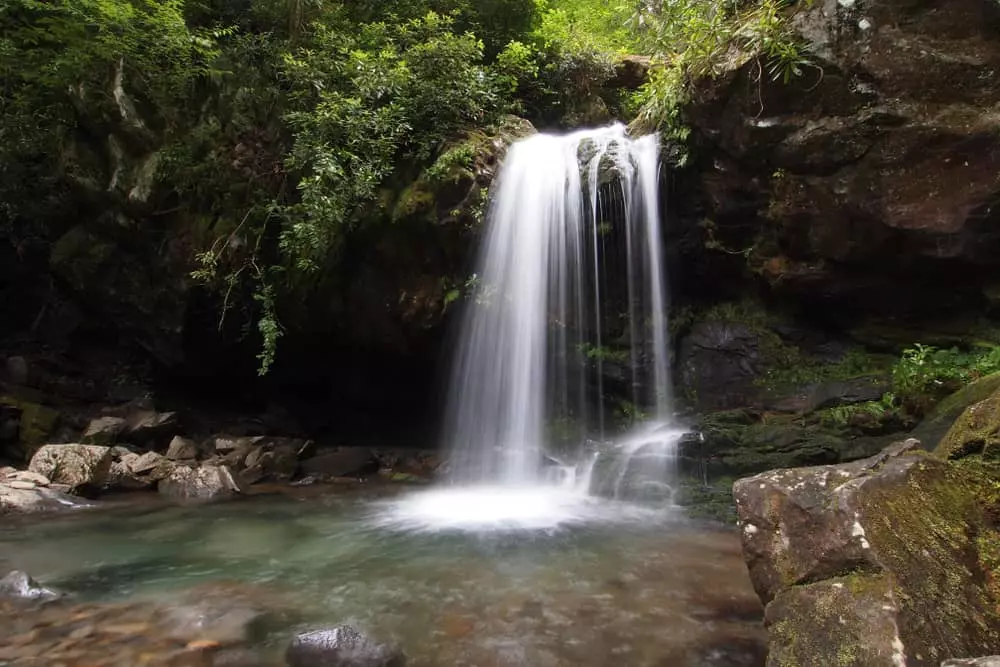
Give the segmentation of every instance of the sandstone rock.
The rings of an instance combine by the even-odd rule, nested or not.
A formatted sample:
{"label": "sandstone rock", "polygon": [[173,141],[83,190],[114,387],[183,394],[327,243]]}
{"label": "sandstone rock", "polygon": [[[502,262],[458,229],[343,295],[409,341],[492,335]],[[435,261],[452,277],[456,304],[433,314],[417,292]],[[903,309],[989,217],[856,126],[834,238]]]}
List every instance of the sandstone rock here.
{"label": "sandstone rock", "polygon": [[74,491],[102,489],[108,479],[112,463],[112,453],[110,448],[93,445],[77,444],[45,445],[35,453],[29,465],[29,471],[45,476],[54,483],[67,485]]}
{"label": "sandstone rock", "polygon": [[48,601],[57,599],[62,596],[58,593],[44,587],[39,584],[27,574],[21,571],[12,571],[0,580],[0,597],[22,601]]}
{"label": "sandstone rock", "polygon": [[21,470],[23,471],[14,470],[6,475],[7,482],[16,481],[29,482],[37,486],[45,487],[50,485],[50,480],[45,476],[29,470]]}
{"label": "sandstone rock", "polygon": [[285,658],[289,667],[405,667],[406,657],[398,648],[377,642],[349,625],[342,625],[333,628],[316,630],[298,635],[287,649]]}
{"label": "sandstone rock", "polygon": [[127,424],[126,420],[122,418],[109,416],[92,420],[88,425],[81,437],[81,441],[86,444],[90,444],[106,446],[112,446],[117,442],[120,435],[125,431]]}
{"label": "sandstone rock", "polygon": [[166,455],[167,458],[175,461],[184,461],[196,459],[198,454],[198,449],[196,443],[189,439],[178,436],[174,436],[170,443]]}
{"label": "sandstone rock", "polygon": [[986,573],[989,553],[980,553],[976,535],[986,535],[992,530],[979,496],[985,483],[972,472],[917,451],[917,440],[899,443],[868,459],[840,465],[774,471],[737,481],[734,487],[745,557],[754,586],[763,602],[771,638],[768,667],[789,667],[809,664],[897,667],[901,664],[935,665],[948,658],[987,652],[1000,641],[1000,619]]}
{"label": "sandstone rock", "polygon": [[206,465],[195,468],[181,465],[174,468],[170,474],[159,482],[158,489],[160,494],[172,499],[181,500],[209,500],[230,497],[240,493],[240,488],[227,466]]}

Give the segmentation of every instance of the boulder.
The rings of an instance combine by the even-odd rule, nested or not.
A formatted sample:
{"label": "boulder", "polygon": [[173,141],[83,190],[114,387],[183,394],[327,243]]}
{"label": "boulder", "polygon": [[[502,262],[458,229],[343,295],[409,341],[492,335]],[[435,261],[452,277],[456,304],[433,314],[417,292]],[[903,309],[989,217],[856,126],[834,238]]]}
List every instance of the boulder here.
{"label": "boulder", "polygon": [[0,482],[0,515],[9,514],[24,514],[62,510],[81,506],[79,499],[67,495],[61,491],[36,485],[29,482]]}
{"label": "boulder", "polygon": [[29,471],[45,476],[54,483],[66,485],[74,492],[100,489],[105,485],[109,477],[113,459],[111,449],[107,447],[82,444],[43,445],[32,458],[29,467]]}
{"label": "boulder", "polygon": [[16,482],[29,483],[39,487],[45,487],[49,486],[51,482],[46,476],[27,470],[22,470],[10,469],[6,471],[0,470],[0,482],[9,483]]}
{"label": "boulder", "polygon": [[111,446],[117,443],[120,435],[125,431],[127,424],[125,418],[106,416],[90,421],[85,429],[81,439],[82,443],[106,446]]}
{"label": "boulder", "polygon": [[990,571],[1000,542],[982,495],[991,485],[976,470],[951,464],[918,451],[919,442],[910,440],[891,446],[876,456],[846,464],[774,471],[737,481],[734,488],[745,559],[755,588],[764,605],[770,636],[768,667],[789,667],[810,664],[867,667],[897,667],[902,664],[935,665],[946,659],[985,653],[1000,644],[1000,619]]}
{"label": "boulder", "polygon": [[396,647],[378,642],[347,624],[336,627],[305,632],[296,636],[286,651],[285,658],[289,667],[405,667],[407,657]]}
{"label": "boulder", "polygon": [[169,445],[167,450],[166,457],[171,460],[178,461],[188,461],[196,459],[198,454],[198,449],[195,442],[189,439],[178,436],[174,436]]}
{"label": "boulder", "polygon": [[129,489],[142,489],[149,488],[168,476],[174,468],[174,462],[155,452],[150,451],[140,455],[132,452],[126,452],[115,459],[112,464],[108,484],[110,488]]}
{"label": "boulder", "polygon": [[303,474],[321,479],[330,479],[340,477],[348,477],[374,473],[378,471],[379,463],[371,449],[363,447],[346,447],[327,452],[301,462],[301,468]]}
{"label": "boulder", "polygon": [[234,496],[240,494],[241,490],[230,469],[222,465],[214,465],[204,464],[198,467],[177,466],[163,479],[158,483],[158,491],[161,495],[176,500],[194,500],[198,501],[220,499]]}
{"label": "boulder", "polygon": [[175,412],[165,412],[161,413],[150,410],[142,410],[131,414],[126,419],[126,425],[121,438],[128,442],[145,448],[161,450],[166,447],[181,429],[180,420]]}
{"label": "boulder", "polygon": [[60,598],[61,594],[40,585],[27,574],[21,571],[12,571],[0,580],[0,598],[22,601],[42,602],[54,600]]}

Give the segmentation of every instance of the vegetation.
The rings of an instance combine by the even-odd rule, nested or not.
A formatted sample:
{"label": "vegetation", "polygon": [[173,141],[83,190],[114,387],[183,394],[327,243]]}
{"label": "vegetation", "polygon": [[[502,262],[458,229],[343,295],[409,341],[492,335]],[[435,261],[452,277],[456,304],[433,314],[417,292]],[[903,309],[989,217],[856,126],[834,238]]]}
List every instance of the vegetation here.
{"label": "vegetation", "polygon": [[[392,0],[316,3],[299,0],[250,0],[237,4],[213,0],[9,0],[0,9],[0,232],[15,244],[50,245],[85,213],[117,231],[126,219],[136,234],[177,220],[194,229],[195,278],[218,294],[223,316],[236,311],[255,327],[262,373],[272,364],[284,319],[305,307],[308,294],[332,275],[353,232],[394,221],[412,207],[392,205],[392,198],[425,172],[423,183],[441,183],[474,160],[475,141],[495,133],[505,114],[517,113],[545,126],[565,126],[612,114],[638,116],[637,127],[679,133],[677,111],[687,77],[714,74],[733,48],[755,53],[762,75],[787,78],[800,72],[804,58],[784,27],[785,0],[655,2],[587,0]],[[614,61],[627,52],[646,52],[658,63],[648,86],[630,101],[602,88],[614,73]]]}

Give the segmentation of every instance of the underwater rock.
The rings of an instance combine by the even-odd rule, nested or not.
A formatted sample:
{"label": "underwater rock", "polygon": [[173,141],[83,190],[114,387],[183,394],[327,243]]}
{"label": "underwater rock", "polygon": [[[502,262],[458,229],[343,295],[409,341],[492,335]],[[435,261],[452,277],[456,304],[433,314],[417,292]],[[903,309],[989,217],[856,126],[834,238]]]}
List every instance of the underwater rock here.
{"label": "underwater rock", "polygon": [[300,634],[295,638],[287,649],[285,658],[289,667],[405,667],[406,657],[399,648],[378,642],[348,625],[341,625],[333,628],[316,630]]}
{"label": "underwater rock", "polygon": [[239,494],[241,490],[229,468],[223,465],[215,465],[205,464],[195,468],[182,465],[175,467],[171,473],[158,483],[158,492],[162,495],[175,500],[210,500],[230,497]]}
{"label": "underwater rock", "polygon": [[0,597],[22,601],[51,601],[59,598],[63,595],[40,585],[26,573],[21,571],[12,571],[0,580]]}
{"label": "underwater rock", "polygon": [[980,497],[988,483],[974,471],[931,457],[917,449],[920,443],[913,439],[891,446],[876,456],[846,464],[772,471],[737,481],[734,486],[744,555],[754,587],[765,606],[765,617],[770,635],[768,667],[789,667],[809,664],[896,667],[901,664],[936,665],[946,658],[988,652],[1000,643],[1000,618],[987,573],[992,549],[984,539],[996,535]]}
{"label": "underwater rock", "polygon": [[29,465],[29,471],[45,476],[54,483],[66,485],[74,492],[102,489],[108,480],[113,460],[112,451],[109,447],[81,444],[56,444],[43,446],[33,456]]}

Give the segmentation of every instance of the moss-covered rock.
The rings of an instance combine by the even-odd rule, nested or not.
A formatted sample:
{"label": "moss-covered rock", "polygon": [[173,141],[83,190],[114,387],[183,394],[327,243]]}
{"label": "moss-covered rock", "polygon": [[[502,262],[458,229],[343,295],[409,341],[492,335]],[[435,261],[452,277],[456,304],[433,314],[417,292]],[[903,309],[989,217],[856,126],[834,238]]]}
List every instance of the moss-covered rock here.
{"label": "moss-covered rock", "polygon": [[796,667],[807,664],[870,667],[909,665],[938,665],[944,659],[989,653],[1000,644],[1000,618],[991,562],[997,553],[988,546],[995,542],[996,479],[988,469],[948,463],[917,450],[919,443],[913,440],[898,444],[871,458],[843,465],[774,471],[736,482],[735,489],[744,553],[754,586],[765,605],[771,637],[769,667]]}
{"label": "moss-covered rock", "polygon": [[958,459],[973,455],[978,455],[985,459],[998,459],[998,445],[1000,445],[1000,390],[989,397],[968,407],[954,423],[934,451],[938,455],[948,459]]}
{"label": "moss-covered rock", "polygon": [[29,460],[36,450],[45,443],[49,437],[55,432],[58,426],[60,414],[57,410],[37,402],[26,400],[10,395],[0,395],[0,405],[7,405],[17,409],[20,413],[17,440],[17,452],[10,452],[13,458],[25,461]]}
{"label": "moss-covered rock", "polygon": [[926,448],[933,450],[937,449],[954,424],[970,406],[985,400],[1000,390],[1000,373],[995,373],[979,379],[940,401],[930,413],[913,431],[912,435],[921,441]]}

